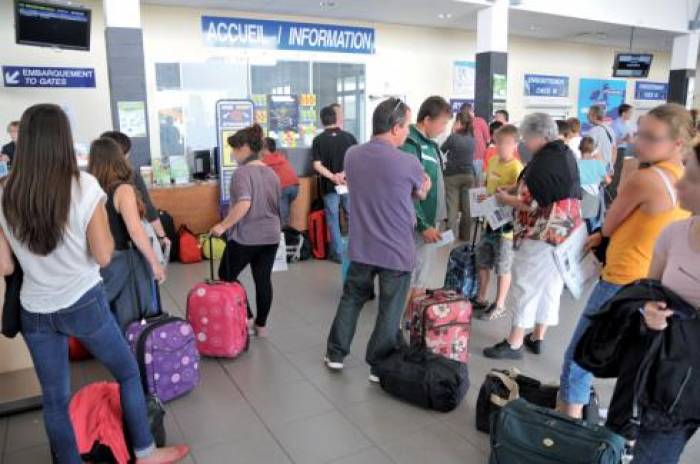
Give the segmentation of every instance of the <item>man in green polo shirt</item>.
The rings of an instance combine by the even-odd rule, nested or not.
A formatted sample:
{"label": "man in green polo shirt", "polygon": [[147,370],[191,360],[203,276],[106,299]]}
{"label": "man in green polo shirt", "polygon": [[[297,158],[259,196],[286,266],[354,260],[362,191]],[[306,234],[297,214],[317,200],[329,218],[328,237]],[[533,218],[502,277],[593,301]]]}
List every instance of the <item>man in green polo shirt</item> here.
{"label": "man in green polo shirt", "polygon": [[439,226],[447,217],[444,184],[442,170],[442,158],[438,144],[433,140],[445,132],[448,123],[451,117],[451,106],[445,99],[439,96],[431,96],[423,102],[419,110],[416,124],[411,126],[408,138],[400,149],[417,157],[421,162],[426,173],[430,178],[432,186],[426,198],[421,201],[415,201],[415,206],[417,222],[416,229],[416,267],[413,273],[411,299],[422,293],[430,286],[431,280],[435,279],[436,247],[427,245],[437,242],[442,239]]}

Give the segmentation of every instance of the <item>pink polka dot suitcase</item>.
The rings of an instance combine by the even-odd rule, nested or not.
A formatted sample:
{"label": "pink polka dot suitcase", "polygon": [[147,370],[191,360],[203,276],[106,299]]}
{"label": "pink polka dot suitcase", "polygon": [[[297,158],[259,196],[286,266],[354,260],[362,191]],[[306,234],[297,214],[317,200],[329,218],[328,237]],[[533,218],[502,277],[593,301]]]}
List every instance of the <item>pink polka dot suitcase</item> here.
{"label": "pink polka dot suitcase", "polygon": [[215,357],[235,358],[248,349],[249,339],[247,320],[247,298],[245,288],[238,282],[209,281],[197,284],[190,292],[187,301],[187,318],[194,330],[198,349],[201,355]]}
{"label": "pink polka dot suitcase", "polygon": [[130,346],[136,357],[145,391],[150,394],[157,396],[161,401],[166,402],[186,394],[197,386],[200,378],[199,369],[200,356],[197,350],[193,329],[188,322],[182,319],[165,314],[160,316],[131,323],[128,327],[125,335]]}

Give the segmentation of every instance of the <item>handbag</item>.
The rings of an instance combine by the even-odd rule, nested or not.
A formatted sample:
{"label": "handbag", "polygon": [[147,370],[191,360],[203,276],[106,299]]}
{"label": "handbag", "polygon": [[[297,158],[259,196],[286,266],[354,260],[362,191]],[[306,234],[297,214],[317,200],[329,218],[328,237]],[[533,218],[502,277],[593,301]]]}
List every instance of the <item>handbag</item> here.
{"label": "handbag", "polygon": [[561,413],[529,403],[522,399],[517,399],[507,404],[492,420],[490,441],[491,447],[489,464],[620,464],[625,451],[625,441],[623,437],[614,433],[603,426],[571,418]]}
{"label": "handbag", "polygon": [[202,260],[202,254],[199,241],[192,231],[185,225],[181,225],[177,233],[178,237],[179,257],[180,261],[185,264],[201,262]]}
{"label": "handbag", "polygon": [[15,256],[13,254],[14,269],[12,273],[4,277],[6,286],[2,312],[2,334],[9,338],[14,338],[21,330],[21,312],[22,308],[20,298],[20,293],[23,281],[23,270],[20,265]]}

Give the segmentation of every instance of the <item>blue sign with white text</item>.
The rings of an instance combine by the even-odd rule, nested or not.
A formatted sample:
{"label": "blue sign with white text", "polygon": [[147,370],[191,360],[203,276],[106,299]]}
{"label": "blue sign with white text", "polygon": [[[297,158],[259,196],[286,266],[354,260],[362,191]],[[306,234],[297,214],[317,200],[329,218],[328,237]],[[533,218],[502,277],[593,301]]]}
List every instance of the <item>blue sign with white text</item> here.
{"label": "blue sign with white text", "polygon": [[463,105],[468,104],[474,105],[474,100],[472,99],[450,99],[450,103],[452,110],[452,114],[456,114],[460,112]]}
{"label": "blue sign with white text", "polygon": [[635,99],[638,100],[666,101],[668,94],[668,83],[660,82],[640,81],[635,82]]}
{"label": "blue sign with white text", "polygon": [[95,73],[93,68],[74,68],[52,67],[18,66],[2,66],[2,73],[5,87],[25,87],[48,88],[93,88],[96,86],[95,81]]}
{"label": "blue sign with white text", "polygon": [[375,31],[371,28],[353,27],[324,24],[286,22],[278,21],[224,17],[201,16],[201,26],[205,44],[209,46],[222,47],[250,48],[363,54],[373,54],[375,50]]}
{"label": "blue sign with white text", "polygon": [[569,97],[569,77],[565,76],[550,76],[544,75],[526,74],[524,78],[524,95],[534,97]]}

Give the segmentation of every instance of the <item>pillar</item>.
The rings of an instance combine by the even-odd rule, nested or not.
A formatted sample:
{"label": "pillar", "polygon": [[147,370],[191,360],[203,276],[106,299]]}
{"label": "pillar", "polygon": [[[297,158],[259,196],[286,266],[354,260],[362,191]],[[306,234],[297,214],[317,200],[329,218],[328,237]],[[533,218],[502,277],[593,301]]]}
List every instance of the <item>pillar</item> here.
{"label": "pillar", "polygon": [[[110,92],[111,114],[114,129],[124,132],[132,137],[131,161],[134,168],[150,164],[151,160],[145,73],[142,30],[141,25],[139,0],[103,0],[103,4],[106,28],[105,32],[106,54]],[[124,113],[129,112],[134,115],[142,110],[145,129],[142,133],[129,133],[126,127],[121,127],[120,118],[120,110]]]}
{"label": "pillar", "polygon": [[668,101],[678,103],[683,105],[690,109],[692,105],[695,79],[698,50],[698,46],[700,38],[700,32],[696,31],[692,31],[687,34],[682,35],[674,38],[673,43],[670,73],[669,76],[669,86]]}
{"label": "pillar", "polygon": [[[493,5],[479,11],[477,15],[477,45],[475,83],[475,114],[489,121],[494,111],[494,82],[506,79],[507,73],[508,18],[509,0],[495,0]],[[504,104],[504,100],[499,101]]]}

